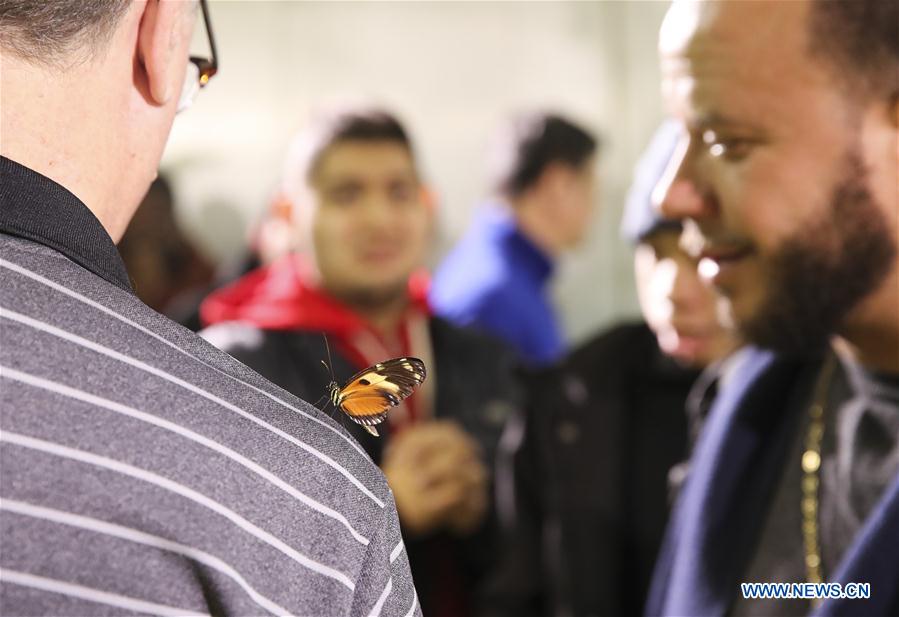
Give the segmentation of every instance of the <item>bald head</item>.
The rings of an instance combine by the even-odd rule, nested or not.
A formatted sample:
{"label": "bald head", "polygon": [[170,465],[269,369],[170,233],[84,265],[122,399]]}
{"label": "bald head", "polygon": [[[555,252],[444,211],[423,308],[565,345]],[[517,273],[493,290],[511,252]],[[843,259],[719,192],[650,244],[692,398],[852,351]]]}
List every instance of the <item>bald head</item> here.
{"label": "bald head", "polygon": [[760,61],[764,55],[763,51],[773,43],[786,44],[801,52],[805,59],[815,59],[844,92],[856,96],[888,99],[899,95],[899,2],[879,0],[796,0],[776,2],[753,0],[675,0],[663,24],[660,39],[660,51],[663,57],[676,56],[702,45],[706,35],[717,35],[739,41],[758,54]]}

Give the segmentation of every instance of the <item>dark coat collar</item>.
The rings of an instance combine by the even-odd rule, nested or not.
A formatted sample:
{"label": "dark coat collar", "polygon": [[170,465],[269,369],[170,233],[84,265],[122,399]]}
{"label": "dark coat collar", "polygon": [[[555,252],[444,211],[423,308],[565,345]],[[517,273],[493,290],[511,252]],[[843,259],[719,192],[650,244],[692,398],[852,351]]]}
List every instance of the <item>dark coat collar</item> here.
{"label": "dark coat collar", "polygon": [[[760,350],[750,349],[733,381],[720,393],[697,445],[690,476],[676,506],[659,558],[647,606],[647,615],[726,615],[737,592],[757,537],[795,426],[796,415],[787,412],[806,399],[821,363],[788,360]],[[814,614],[821,615],[864,614],[887,615],[899,601],[899,562],[891,548],[899,534],[899,478],[895,479],[848,549],[830,582],[871,582],[872,596],[868,600],[826,599]]]}
{"label": "dark coat collar", "polygon": [[42,244],[58,251],[73,261],[113,284],[129,292],[133,291],[125,265],[112,239],[96,217],[78,198],[65,188],[52,180],[6,157],[0,157],[0,233],[17,236]]}

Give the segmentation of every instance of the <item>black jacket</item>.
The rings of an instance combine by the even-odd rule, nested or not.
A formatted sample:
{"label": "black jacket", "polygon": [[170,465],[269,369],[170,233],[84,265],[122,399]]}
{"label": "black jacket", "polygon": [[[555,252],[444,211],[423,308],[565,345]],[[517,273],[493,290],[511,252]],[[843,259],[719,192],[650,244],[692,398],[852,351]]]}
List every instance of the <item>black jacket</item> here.
{"label": "black jacket", "polygon": [[[437,377],[434,414],[436,418],[453,419],[478,442],[484,453],[484,461],[492,473],[498,442],[505,422],[520,405],[521,395],[513,354],[501,344],[472,331],[458,328],[439,318],[432,318],[429,324],[435,366],[429,368]],[[243,323],[222,323],[203,331],[202,336],[293,394],[324,407],[330,376],[322,361],[328,357],[321,332],[261,330]],[[477,534],[461,541],[442,533],[422,539],[405,539],[415,582],[424,613],[437,613],[433,604],[463,601],[456,606],[468,612],[477,586],[491,568],[495,554],[495,524],[492,512],[488,522]],[[375,438],[347,419],[344,424],[376,463],[380,463],[382,452],[389,439],[387,431],[381,431],[382,437]],[[332,347],[331,351],[335,380],[342,385],[359,370]],[[445,571],[448,563],[461,564],[463,570],[449,573]]]}
{"label": "black jacket", "polygon": [[573,352],[561,366],[529,379],[530,402],[527,412],[511,421],[500,457],[498,486],[506,485],[505,476],[514,476],[515,496],[500,494],[498,505],[507,546],[502,565],[488,587],[488,613],[499,615],[641,615],[658,548],[661,544],[669,510],[668,471],[687,456],[687,422],[685,402],[698,373],[681,368],[660,352],[653,333],[643,324],[615,327]]}

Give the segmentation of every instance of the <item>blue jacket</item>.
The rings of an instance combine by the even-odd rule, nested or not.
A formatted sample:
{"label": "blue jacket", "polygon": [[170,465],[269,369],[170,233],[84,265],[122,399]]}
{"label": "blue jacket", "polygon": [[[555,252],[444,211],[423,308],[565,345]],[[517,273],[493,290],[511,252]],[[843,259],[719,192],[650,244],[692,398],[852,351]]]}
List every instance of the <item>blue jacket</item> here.
{"label": "blue jacket", "polygon": [[[655,571],[646,611],[648,615],[721,615],[727,613],[740,590],[741,581],[748,564],[797,419],[784,411],[797,408],[793,403],[807,398],[821,363],[799,363],[759,350],[749,350],[737,375],[719,395],[697,445],[690,474],[670,522]],[[813,615],[899,615],[899,476],[893,480],[844,555],[839,566],[827,582],[866,582],[871,584],[871,598],[866,600],[826,599]]]}
{"label": "blue jacket", "polygon": [[564,343],[554,312],[546,295],[546,284],[551,276],[553,268],[552,260],[518,230],[512,217],[499,207],[488,206],[474,221],[465,236],[443,261],[433,279],[429,300],[434,312],[461,327],[471,326],[500,338],[518,352],[520,358],[527,364],[534,367],[548,365],[560,359],[564,351]]}

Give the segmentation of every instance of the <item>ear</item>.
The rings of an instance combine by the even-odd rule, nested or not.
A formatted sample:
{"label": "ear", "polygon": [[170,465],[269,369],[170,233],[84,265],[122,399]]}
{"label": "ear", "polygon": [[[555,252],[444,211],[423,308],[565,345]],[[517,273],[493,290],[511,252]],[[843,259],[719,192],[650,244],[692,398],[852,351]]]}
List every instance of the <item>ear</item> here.
{"label": "ear", "polygon": [[429,185],[422,185],[420,188],[420,200],[425,206],[432,218],[436,215],[437,210],[439,206],[439,199],[435,191]]}
{"label": "ear", "polygon": [[420,199],[426,209],[427,221],[429,232],[432,236],[436,233],[437,227],[436,223],[439,204],[439,198],[436,192],[429,186],[423,184],[420,188]]}
{"label": "ear", "polygon": [[147,0],[138,32],[137,48],[140,65],[146,73],[145,77],[150,97],[155,104],[165,105],[175,93],[176,84],[180,66],[175,52],[179,47],[183,34],[181,21],[183,8],[178,0]]}
{"label": "ear", "polygon": [[575,180],[576,172],[571,166],[561,162],[553,162],[546,166],[541,175],[538,184],[540,192],[553,200],[563,199],[568,193]]}
{"label": "ear", "polygon": [[274,194],[269,205],[268,211],[266,216],[269,217],[290,222],[295,214],[295,210],[294,204],[290,197],[282,190]]}

